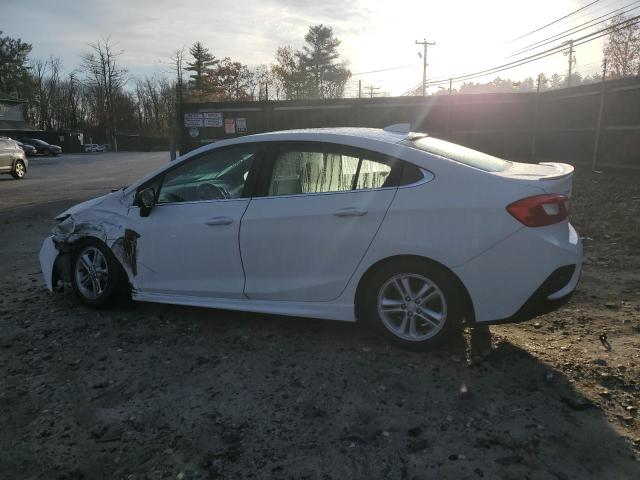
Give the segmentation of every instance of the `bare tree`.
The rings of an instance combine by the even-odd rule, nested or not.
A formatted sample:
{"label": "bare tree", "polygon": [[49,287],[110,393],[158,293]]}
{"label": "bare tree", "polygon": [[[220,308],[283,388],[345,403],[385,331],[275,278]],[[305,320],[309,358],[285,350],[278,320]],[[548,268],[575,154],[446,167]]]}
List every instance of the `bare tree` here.
{"label": "bare tree", "polygon": [[118,60],[124,51],[116,49],[115,44],[111,42],[110,37],[89,45],[91,50],[82,55],[81,69],[84,73],[86,82],[93,94],[99,122],[104,126],[105,136],[117,150],[116,132],[117,128],[116,102],[120,97],[123,88],[127,81],[127,70],[118,64]]}
{"label": "bare tree", "polygon": [[640,25],[631,21],[631,18],[621,14],[614,17],[610,20],[608,25],[611,29],[603,49],[604,58],[607,63],[607,69],[612,77],[623,77],[638,74],[640,75]]}

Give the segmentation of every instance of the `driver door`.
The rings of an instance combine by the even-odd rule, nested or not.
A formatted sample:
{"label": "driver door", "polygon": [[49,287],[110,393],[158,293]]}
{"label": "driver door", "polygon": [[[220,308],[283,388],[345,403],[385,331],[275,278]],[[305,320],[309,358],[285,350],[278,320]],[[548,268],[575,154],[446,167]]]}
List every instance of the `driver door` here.
{"label": "driver door", "polygon": [[140,235],[137,241],[137,270],[134,287],[141,293],[151,293],[178,296],[224,298],[239,298],[243,296],[244,276],[238,241],[240,221],[249,203],[248,188],[252,166],[256,164],[262,148],[254,143],[212,150],[201,155],[180,163],[139,188],[137,192],[150,187],[156,191],[156,203],[148,217],[140,217],[139,207],[132,207],[129,214],[135,231]]}

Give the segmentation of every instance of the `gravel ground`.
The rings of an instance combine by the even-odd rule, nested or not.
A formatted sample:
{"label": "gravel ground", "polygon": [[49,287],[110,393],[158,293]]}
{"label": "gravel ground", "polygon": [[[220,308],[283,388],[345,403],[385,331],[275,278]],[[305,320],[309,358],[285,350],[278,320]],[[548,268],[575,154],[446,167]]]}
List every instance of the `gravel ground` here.
{"label": "gravel ground", "polygon": [[41,242],[53,225],[52,217],[70,205],[125,184],[166,161],[167,153],[64,156],[55,160],[35,159],[24,182],[0,177],[0,276],[3,287],[0,308],[0,479],[200,479],[235,478],[314,479],[523,479],[640,479],[640,216],[640,174],[578,171],[575,177],[572,221],[585,239],[585,267],[579,290],[566,308],[523,324],[471,329],[447,347],[426,354],[391,348],[362,325],[132,302],[109,311],[93,312],[78,305],[70,294],[49,294],[44,287],[36,257]]}

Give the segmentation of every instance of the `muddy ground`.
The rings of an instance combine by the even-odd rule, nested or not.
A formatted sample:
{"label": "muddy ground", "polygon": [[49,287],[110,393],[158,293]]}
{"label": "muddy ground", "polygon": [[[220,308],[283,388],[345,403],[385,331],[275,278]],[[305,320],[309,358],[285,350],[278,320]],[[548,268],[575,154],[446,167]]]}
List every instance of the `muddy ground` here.
{"label": "muddy ground", "polygon": [[0,422],[0,479],[211,479],[222,478],[327,479],[640,479],[640,173],[612,172],[597,174],[579,170],[575,178],[572,221],[585,239],[585,266],[578,292],[566,308],[527,323],[470,330],[450,346],[430,353],[407,352],[388,345],[361,325],[192,308],[133,303],[100,313],[80,307],[70,294],[52,295],[45,290],[36,258],[40,243],[54,224],[52,217],[72,204],[124,184],[166,161],[166,154],[109,154],[102,156],[67,156],[54,160],[33,160],[28,177],[22,182],[0,177]]}

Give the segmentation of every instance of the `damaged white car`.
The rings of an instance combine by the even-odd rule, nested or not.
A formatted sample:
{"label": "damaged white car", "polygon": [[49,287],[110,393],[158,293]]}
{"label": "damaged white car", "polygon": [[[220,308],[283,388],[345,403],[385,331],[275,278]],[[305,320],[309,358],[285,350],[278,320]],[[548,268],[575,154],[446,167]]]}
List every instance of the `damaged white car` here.
{"label": "damaged white car", "polygon": [[320,129],[267,133],[222,141],[197,149],[128,187],[74,207],[59,216],[60,223],[44,242],[39,258],[47,287],[52,290],[70,284],[81,301],[94,308],[109,305],[124,291],[135,300],[351,321],[365,319],[397,343],[424,348],[440,342],[466,322],[470,324],[522,320],[557,307],[573,293],[580,274],[582,254],[580,239],[567,219],[573,167],[553,162],[533,165],[507,161],[425,135],[410,132],[403,125],[384,129]]}

